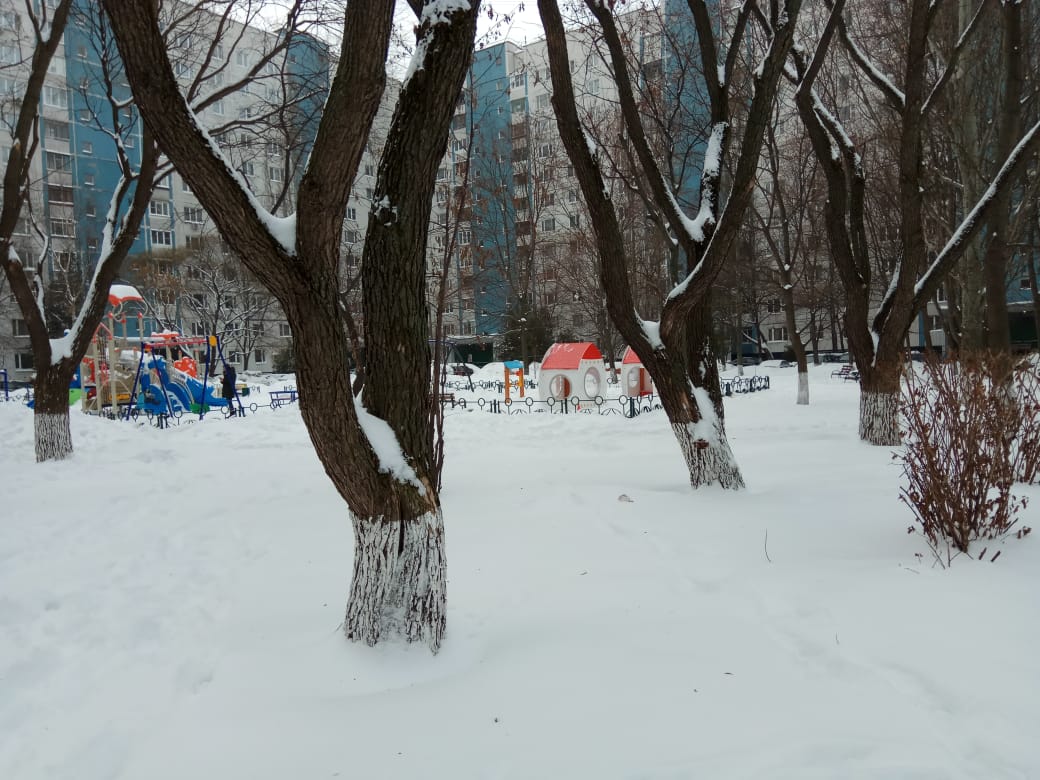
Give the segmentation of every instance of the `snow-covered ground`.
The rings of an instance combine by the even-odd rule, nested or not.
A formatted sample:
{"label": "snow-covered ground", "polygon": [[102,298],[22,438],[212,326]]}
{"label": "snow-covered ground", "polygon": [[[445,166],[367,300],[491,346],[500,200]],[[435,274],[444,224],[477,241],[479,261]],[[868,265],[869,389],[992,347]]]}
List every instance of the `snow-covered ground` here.
{"label": "snow-covered ground", "polygon": [[[795,407],[795,369],[770,368],[773,390],[727,399],[728,426],[748,491],[689,490],[677,446],[660,411],[629,420],[617,415],[494,415],[477,411],[448,411],[444,501],[448,548],[449,624],[443,651],[433,658],[423,646],[368,648],[347,643],[339,630],[351,572],[352,534],[344,506],[320,469],[296,407],[161,429],[73,415],[74,459],[61,463],[34,465],[31,414],[19,404],[0,404],[0,460],[5,486],[0,525],[0,779],[285,780],[292,778],[925,778],[1038,778],[1040,711],[1040,555],[1035,540],[1008,541],[994,565],[959,559],[950,570],[935,569],[898,496],[900,475],[889,450],[863,446],[856,439],[857,387],[829,377],[832,365],[812,370],[812,406]],[[1033,489],[1024,522],[1037,527],[1040,491]]]}

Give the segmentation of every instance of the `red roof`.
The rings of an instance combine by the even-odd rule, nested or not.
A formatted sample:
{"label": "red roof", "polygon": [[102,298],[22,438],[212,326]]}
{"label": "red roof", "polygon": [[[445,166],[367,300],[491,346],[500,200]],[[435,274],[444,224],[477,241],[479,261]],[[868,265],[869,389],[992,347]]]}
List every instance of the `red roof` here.
{"label": "red roof", "polygon": [[551,346],[543,358],[541,369],[574,370],[578,368],[581,360],[602,360],[602,355],[596,345],[590,342],[580,342],[576,343],[556,343]]}
{"label": "red roof", "polygon": [[622,364],[634,364],[641,365],[642,361],[637,354],[631,347],[627,347],[622,360]]}
{"label": "red roof", "polygon": [[109,304],[116,307],[127,301],[136,301],[143,302],[143,299],[139,292],[133,286],[121,284],[114,284],[110,287],[108,296]]}

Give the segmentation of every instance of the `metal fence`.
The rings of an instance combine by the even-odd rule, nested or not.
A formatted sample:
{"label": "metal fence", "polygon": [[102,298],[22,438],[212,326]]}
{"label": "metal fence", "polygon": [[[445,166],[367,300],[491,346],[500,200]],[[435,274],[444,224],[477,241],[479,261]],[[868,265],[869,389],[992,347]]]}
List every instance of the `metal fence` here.
{"label": "metal fence", "polygon": [[[472,401],[452,395],[448,397],[442,396],[442,403],[450,403],[452,408],[467,409],[472,407],[485,412],[503,414],[531,414],[538,413],[619,415],[630,418],[662,408],[659,397],[654,394],[645,394],[637,397],[623,396],[608,399],[600,396],[590,399],[579,398],[538,400],[529,396],[525,398],[505,400],[480,398]],[[747,376],[720,380],[720,386],[723,396],[732,396],[771,389],[768,375]]]}

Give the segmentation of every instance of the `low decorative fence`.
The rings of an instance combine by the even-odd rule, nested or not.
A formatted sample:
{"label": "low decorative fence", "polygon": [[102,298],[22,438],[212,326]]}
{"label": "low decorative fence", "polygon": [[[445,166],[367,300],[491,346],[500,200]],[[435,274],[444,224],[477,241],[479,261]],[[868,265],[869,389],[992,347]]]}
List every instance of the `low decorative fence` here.
{"label": "low decorative fence", "polygon": [[[452,396],[442,396],[442,403],[450,403],[452,408],[466,409],[470,407],[491,413],[504,414],[530,414],[535,413],[619,415],[630,418],[662,408],[659,397],[654,394],[647,394],[636,397],[623,396],[609,399],[598,395],[592,399],[581,399],[574,397],[567,399],[548,399],[543,401],[530,397],[509,400],[480,398],[474,401]],[[730,396],[768,390],[770,386],[769,376],[757,375],[720,380],[720,386],[723,396]]]}

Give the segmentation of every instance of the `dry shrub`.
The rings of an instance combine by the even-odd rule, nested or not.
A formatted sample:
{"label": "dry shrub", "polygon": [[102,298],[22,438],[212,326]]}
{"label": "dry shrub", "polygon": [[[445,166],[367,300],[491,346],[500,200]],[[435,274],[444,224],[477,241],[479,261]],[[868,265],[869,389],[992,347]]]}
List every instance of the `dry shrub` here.
{"label": "dry shrub", "polygon": [[900,461],[907,481],[899,496],[912,509],[917,523],[909,531],[921,530],[939,563],[945,567],[959,554],[993,561],[1001,551],[987,555],[989,544],[973,556],[972,543],[995,541],[1013,533],[1020,538],[1031,532],[1028,527],[1015,528],[1018,514],[1026,505],[1028,499],[1012,492],[1013,484],[1021,478],[1031,481],[1037,473],[1040,426],[1037,391],[1040,386],[1035,365],[1013,362],[1005,355],[981,355],[957,361],[929,361],[920,375],[912,371],[905,384],[902,409],[906,427],[905,448],[893,456]]}
{"label": "dry shrub", "polygon": [[1013,459],[1016,465],[1016,473],[1018,481],[1030,484],[1040,481],[1040,359],[1034,355],[1019,366],[1015,374],[1015,395],[1020,409],[1021,419],[1019,431],[1014,444]]}

